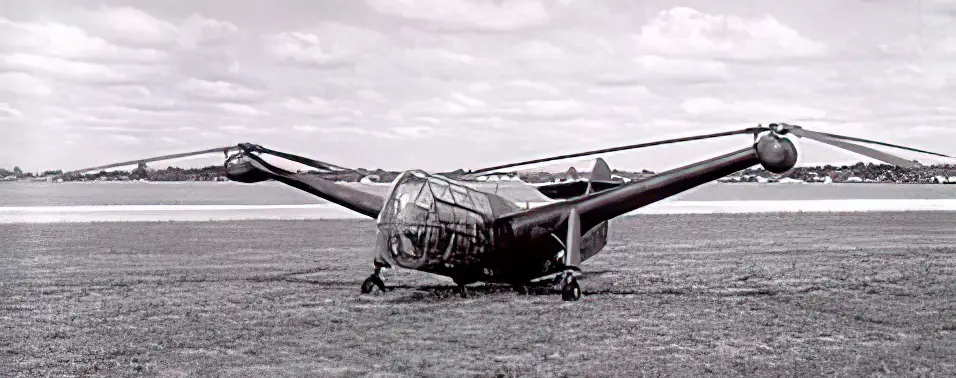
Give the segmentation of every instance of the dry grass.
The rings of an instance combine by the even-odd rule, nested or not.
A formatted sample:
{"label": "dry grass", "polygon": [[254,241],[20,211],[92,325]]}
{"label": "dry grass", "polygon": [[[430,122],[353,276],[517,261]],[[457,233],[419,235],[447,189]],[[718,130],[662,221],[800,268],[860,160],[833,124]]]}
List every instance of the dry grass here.
{"label": "dry grass", "polygon": [[662,376],[738,375],[949,376],[956,374],[956,221],[953,213],[645,216],[614,221],[610,248],[585,264],[584,297],[579,303],[565,303],[555,294],[521,296],[505,287],[476,285],[470,299],[454,297],[450,285],[414,272],[396,271],[385,279],[398,290],[371,296],[358,296],[358,287],[370,270],[371,221],[283,221],[0,225],[0,376],[32,375],[295,376]]}

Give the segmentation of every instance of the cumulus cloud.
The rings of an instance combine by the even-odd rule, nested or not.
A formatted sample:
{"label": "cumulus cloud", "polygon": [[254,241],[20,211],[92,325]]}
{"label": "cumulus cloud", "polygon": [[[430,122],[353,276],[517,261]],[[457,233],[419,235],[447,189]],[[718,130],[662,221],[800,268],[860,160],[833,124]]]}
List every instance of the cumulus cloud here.
{"label": "cumulus cloud", "polygon": [[763,100],[755,101],[738,101],[726,102],[720,99],[703,97],[705,98],[691,98],[682,102],[681,106],[684,111],[692,116],[717,117],[726,120],[738,120],[743,122],[756,119],[773,121],[778,120],[786,120],[806,118],[818,118],[827,116],[826,111],[809,107],[793,104],[786,104]]}
{"label": "cumulus cloud", "polygon": [[[841,19],[842,33],[819,29],[820,23],[775,2],[748,9],[734,3],[721,4],[720,11],[672,7],[647,15],[644,6],[613,2],[559,2],[527,0],[371,1],[340,5],[309,1],[290,8],[258,3],[240,7],[215,2],[191,9],[159,3],[145,7],[95,7],[84,10],[78,5],[44,7],[43,14],[27,6],[0,17],[0,116],[8,145],[0,150],[0,166],[33,164],[39,168],[65,168],[41,141],[51,141],[76,166],[100,164],[151,150],[150,140],[167,147],[199,148],[249,137],[279,149],[313,151],[332,160],[379,166],[447,169],[477,165],[490,154],[505,160],[547,153],[546,149],[598,148],[637,136],[644,140],[750,125],[756,122],[811,120],[820,128],[903,138],[926,149],[946,149],[942,138],[925,136],[953,125],[956,71],[945,53],[953,21],[937,11],[927,11],[923,28],[890,18],[906,8],[892,1],[864,17]],[[686,163],[684,155],[654,153],[631,162],[641,169]],[[834,10],[852,11],[838,3]]]}
{"label": "cumulus cloud", "polygon": [[252,116],[263,115],[267,115],[268,112],[249,105],[243,104],[231,103],[223,103],[217,104],[217,107],[229,113],[240,115]]}
{"label": "cumulus cloud", "polygon": [[187,94],[195,98],[220,101],[234,101],[239,102],[256,100],[262,97],[263,93],[240,84],[222,81],[213,81],[194,78],[189,78],[179,86]]}
{"label": "cumulus cloud", "polygon": [[542,24],[549,20],[549,15],[542,1],[538,0],[515,0],[509,1],[475,0],[369,0],[365,2],[373,9],[384,14],[401,17],[406,19],[426,21],[441,26],[447,30],[464,30],[509,31]]}
{"label": "cumulus cloud", "polygon": [[77,27],[49,21],[37,22],[14,22],[0,17],[0,34],[5,35],[0,40],[0,48],[5,50],[42,55],[50,57],[91,61],[126,62],[153,63],[164,59],[168,56],[164,51],[148,48],[124,47],[109,42],[104,39],[90,35],[82,29]]}
{"label": "cumulus cloud", "polygon": [[199,14],[192,14],[183,22],[177,40],[180,45],[189,48],[195,48],[200,46],[225,42],[231,38],[239,32],[238,26],[230,22],[205,17]]}
{"label": "cumulus cloud", "polygon": [[96,33],[112,40],[137,45],[159,45],[176,40],[180,28],[171,22],[160,19],[148,13],[133,7],[123,6],[125,7],[104,7],[96,9],[84,10],[78,22]]}
{"label": "cumulus cloud", "polygon": [[0,59],[6,66],[19,71],[84,83],[105,84],[125,84],[138,82],[149,76],[149,68],[133,65],[111,65],[70,60],[61,58],[22,53],[14,53],[0,57]]}
{"label": "cumulus cloud", "polygon": [[412,138],[421,138],[426,137],[431,135],[435,132],[435,128],[424,126],[412,126],[408,127],[399,127],[393,128],[393,131],[400,136]]}
{"label": "cumulus cloud", "polygon": [[654,76],[659,79],[671,80],[692,81],[702,81],[725,80],[729,78],[729,74],[727,70],[727,64],[719,61],[711,60],[668,58],[655,55],[643,55],[633,59],[633,62],[646,71],[648,75]]}
{"label": "cumulus cloud", "polygon": [[246,126],[242,125],[228,125],[226,126],[220,126],[218,129],[228,133],[236,134],[241,135],[251,135],[272,134],[277,133],[277,129],[265,127],[250,128]]}
{"label": "cumulus cloud", "polygon": [[642,28],[636,39],[639,46],[643,49],[664,55],[685,56],[704,56],[745,59],[759,59],[763,58],[819,56],[827,53],[827,47],[822,43],[808,39],[792,28],[779,22],[775,17],[768,15],[758,18],[747,18],[731,15],[715,15],[704,13],[687,7],[677,7],[661,12]]}
{"label": "cumulus cloud", "polygon": [[138,137],[124,134],[114,134],[109,136],[109,139],[118,142],[126,144],[131,144],[138,145],[142,143],[142,139]]}
{"label": "cumulus cloud", "polygon": [[22,112],[14,108],[8,103],[0,103],[0,119],[9,118],[18,118],[23,116]]}
{"label": "cumulus cloud", "polygon": [[399,136],[389,133],[355,127],[320,127],[312,125],[293,125],[291,129],[304,133],[333,134],[351,134],[386,139],[398,139]]}
{"label": "cumulus cloud", "polygon": [[551,95],[559,95],[563,92],[555,86],[547,83],[527,80],[523,79],[508,81],[506,85],[513,88],[518,88],[527,89]]}
{"label": "cumulus cloud", "polygon": [[19,96],[42,97],[52,94],[54,90],[53,86],[40,78],[21,72],[4,72],[0,74],[0,92],[7,92]]}
{"label": "cumulus cloud", "polygon": [[265,38],[264,43],[266,51],[270,52],[273,57],[280,62],[323,68],[337,68],[351,64],[369,49],[385,40],[384,36],[372,30],[338,23],[323,23],[318,27],[307,30],[282,32]]}

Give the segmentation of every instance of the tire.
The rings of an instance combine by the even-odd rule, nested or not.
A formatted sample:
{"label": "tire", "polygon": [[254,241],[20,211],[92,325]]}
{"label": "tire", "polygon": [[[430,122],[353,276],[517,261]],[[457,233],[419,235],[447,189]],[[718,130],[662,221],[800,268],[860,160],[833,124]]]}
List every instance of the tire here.
{"label": "tire", "polygon": [[380,291],[384,286],[384,285],[380,278],[374,275],[370,275],[362,284],[361,287],[361,294],[368,294],[372,292],[376,287],[380,287]]}
{"label": "tire", "polygon": [[576,301],[580,299],[582,294],[580,287],[577,282],[575,278],[572,277],[570,280],[566,281],[562,287],[562,299],[565,301]]}

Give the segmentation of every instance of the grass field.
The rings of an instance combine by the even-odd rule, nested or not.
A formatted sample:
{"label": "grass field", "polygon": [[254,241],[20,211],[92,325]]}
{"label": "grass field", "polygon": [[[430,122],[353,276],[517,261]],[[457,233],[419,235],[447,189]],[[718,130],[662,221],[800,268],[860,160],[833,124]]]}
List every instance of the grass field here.
{"label": "grass field", "polygon": [[384,277],[397,290],[368,296],[358,295],[359,284],[370,272],[371,221],[265,221],[173,223],[11,224],[0,226],[0,376],[38,375],[289,376],[683,376],[722,375],[953,376],[956,372],[956,213],[903,213],[704,215],[655,215],[614,220],[608,249],[584,265],[584,299],[575,303],[562,302],[558,294],[519,295],[506,287],[475,285],[470,299],[455,297],[450,284],[416,272],[394,271]]}

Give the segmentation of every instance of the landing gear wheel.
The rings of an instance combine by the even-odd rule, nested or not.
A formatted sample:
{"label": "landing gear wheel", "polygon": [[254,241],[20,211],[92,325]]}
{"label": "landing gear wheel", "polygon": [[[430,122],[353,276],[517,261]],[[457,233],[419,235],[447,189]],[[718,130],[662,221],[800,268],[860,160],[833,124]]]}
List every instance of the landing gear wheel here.
{"label": "landing gear wheel", "polygon": [[580,299],[582,293],[580,287],[575,278],[572,276],[565,280],[562,286],[562,299],[565,301],[576,301]]}
{"label": "landing gear wheel", "polygon": [[379,287],[380,291],[385,292],[386,290],[384,283],[379,276],[373,274],[368,277],[361,285],[361,292],[364,294],[368,294],[372,292],[375,287]]}
{"label": "landing gear wheel", "polygon": [[459,285],[459,290],[461,298],[467,298],[468,296],[468,294],[467,289],[465,285]]}

